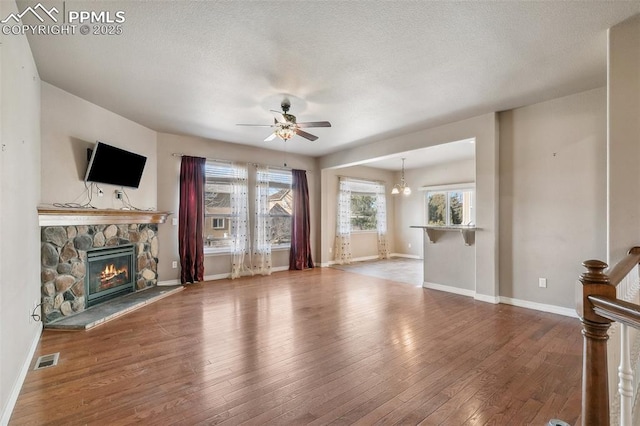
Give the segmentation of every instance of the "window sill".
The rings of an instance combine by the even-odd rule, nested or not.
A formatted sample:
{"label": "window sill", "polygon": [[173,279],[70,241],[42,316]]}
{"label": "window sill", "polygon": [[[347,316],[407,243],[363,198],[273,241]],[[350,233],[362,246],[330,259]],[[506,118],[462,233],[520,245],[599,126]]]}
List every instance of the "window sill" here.
{"label": "window sill", "polygon": [[[207,250],[205,249],[204,253],[205,257],[220,256],[228,255],[229,256],[232,254],[230,250]],[[279,246],[273,246],[271,250],[274,251],[289,251],[290,249],[290,245],[281,245]]]}

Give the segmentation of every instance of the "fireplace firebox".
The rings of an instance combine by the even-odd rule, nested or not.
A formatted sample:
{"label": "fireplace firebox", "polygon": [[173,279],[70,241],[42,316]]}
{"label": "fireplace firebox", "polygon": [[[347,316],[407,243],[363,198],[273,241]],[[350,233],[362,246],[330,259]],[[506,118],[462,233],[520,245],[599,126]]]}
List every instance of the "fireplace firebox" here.
{"label": "fireplace firebox", "polygon": [[86,303],[87,307],[98,304],[115,297],[131,292],[135,291],[135,284],[136,270],[134,264],[134,244],[127,245],[99,248],[87,251],[87,272],[85,278],[85,287]]}

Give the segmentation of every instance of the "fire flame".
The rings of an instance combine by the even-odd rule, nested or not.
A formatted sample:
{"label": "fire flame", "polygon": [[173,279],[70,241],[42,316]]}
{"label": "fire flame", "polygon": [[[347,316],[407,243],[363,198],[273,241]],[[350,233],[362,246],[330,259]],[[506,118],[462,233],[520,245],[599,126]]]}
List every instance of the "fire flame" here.
{"label": "fire flame", "polygon": [[105,265],[105,269],[100,273],[100,278],[102,282],[107,281],[124,273],[124,278],[128,278],[128,268],[124,267],[120,269],[116,269],[114,264]]}

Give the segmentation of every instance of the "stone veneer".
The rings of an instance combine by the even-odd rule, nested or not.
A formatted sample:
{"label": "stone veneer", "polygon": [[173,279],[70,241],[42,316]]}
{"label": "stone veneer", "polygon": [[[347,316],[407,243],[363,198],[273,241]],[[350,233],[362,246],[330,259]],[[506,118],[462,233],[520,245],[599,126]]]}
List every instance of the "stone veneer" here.
{"label": "stone veneer", "polygon": [[41,273],[43,322],[47,324],[65,316],[73,315],[84,310],[86,305],[84,294],[85,290],[86,258],[87,250],[94,248],[134,244],[137,268],[136,279],[136,291],[157,285],[158,240],[157,236],[158,224],[128,224],[116,225],[103,225],[51,226],[41,228]]}

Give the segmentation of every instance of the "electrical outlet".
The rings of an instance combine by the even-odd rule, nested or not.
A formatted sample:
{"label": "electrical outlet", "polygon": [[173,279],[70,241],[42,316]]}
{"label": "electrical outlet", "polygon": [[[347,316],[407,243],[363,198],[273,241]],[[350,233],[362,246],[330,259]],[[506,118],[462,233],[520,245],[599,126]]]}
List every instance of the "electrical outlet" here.
{"label": "electrical outlet", "polygon": [[172,224],[173,226],[177,226],[178,224],[178,218],[172,218]]}
{"label": "electrical outlet", "polygon": [[115,190],[115,195],[116,199],[121,200],[123,197],[123,192],[120,190]]}
{"label": "electrical outlet", "polygon": [[411,249],[412,248],[412,244],[410,243],[408,243],[408,248]]}
{"label": "electrical outlet", "polygon": [[333,248],[329,247],[329,254],[331,254],[333,250],[331,249]]}
{"label": "electrical outlet", "polygon": [[172,268],[175,269],[177,268],[178,264],[178,262],[177,261],[173,261],[172,264]]}
{"label": "electrical outlet", "polygon": [[99,187],[97,193],[99,197],[102,197],[104,195],[104,191],[101,189]]}
{"label": "electrical outlet", "polygon": [[545,278],[539,278],[539,287],[542,288],[546,288],[547,286],[547,279]]}

